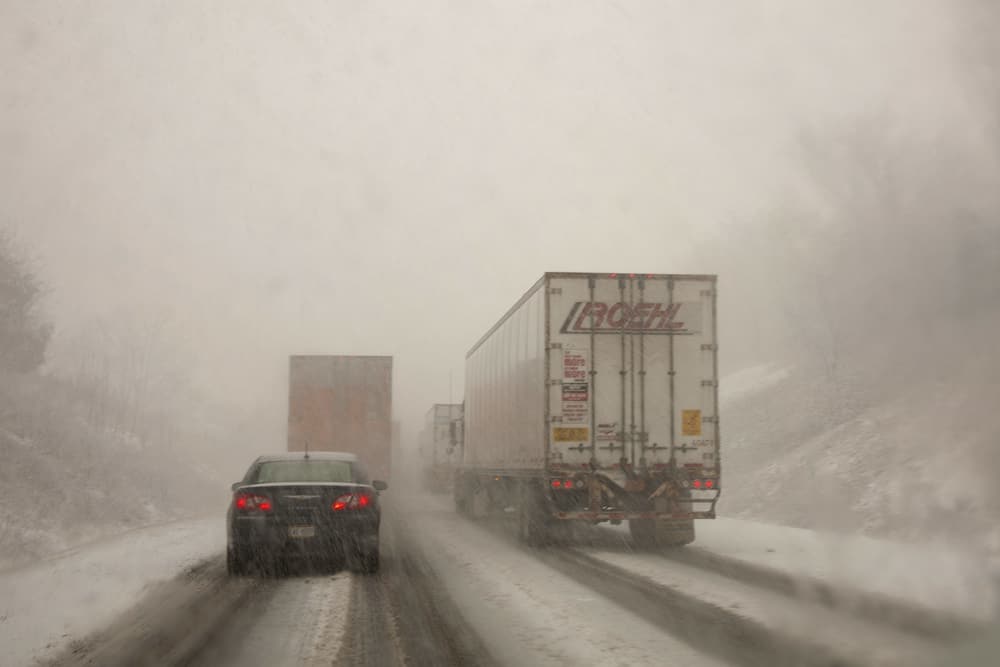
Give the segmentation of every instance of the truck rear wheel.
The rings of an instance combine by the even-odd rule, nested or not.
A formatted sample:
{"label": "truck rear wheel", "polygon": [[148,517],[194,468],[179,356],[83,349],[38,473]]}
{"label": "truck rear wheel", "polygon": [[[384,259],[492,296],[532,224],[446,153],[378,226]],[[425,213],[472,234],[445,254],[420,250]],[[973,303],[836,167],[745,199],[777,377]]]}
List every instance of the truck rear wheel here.
{"label": "truck rear wheel", "polygon": [[532,547],[539,547],[548,544],[551,538],[550,530],[552,521],[545,513],[545,499],[542,493],[533,484],[527,483],[522,486],[518,495],[517,502],[518,534],[521,541],[525,544]]}
{"label": "truck rear wheel", "polygon": [[634,545],[640,548],[654,548],[659,547],[682,546],[695,541],[694,519],[666,520],[644,519],[631,519],[629,523],[630,532]]}
{"label": "truck rear wheel", "polygon": [[453,496],[457,513],[467,516],[470,512],[470,504],[471,500],[470,485],[467,475],[458,474],[455,478],[453,492]]}

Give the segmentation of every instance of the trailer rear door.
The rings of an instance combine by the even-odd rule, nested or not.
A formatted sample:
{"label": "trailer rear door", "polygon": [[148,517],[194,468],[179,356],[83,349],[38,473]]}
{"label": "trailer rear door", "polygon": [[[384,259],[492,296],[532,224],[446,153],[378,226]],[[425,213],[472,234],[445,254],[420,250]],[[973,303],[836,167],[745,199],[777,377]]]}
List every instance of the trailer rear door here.
{"label": "trailer rear door", "polygon": [[689,470],[693,476],[719,477],[719,436],[717,402],[716,285],[715,276],[550,274],[548,289],[549,468],[579,471],[592,465],[613,474],[621,469],[622,460],[638,469],[663,469],[672,464]]}

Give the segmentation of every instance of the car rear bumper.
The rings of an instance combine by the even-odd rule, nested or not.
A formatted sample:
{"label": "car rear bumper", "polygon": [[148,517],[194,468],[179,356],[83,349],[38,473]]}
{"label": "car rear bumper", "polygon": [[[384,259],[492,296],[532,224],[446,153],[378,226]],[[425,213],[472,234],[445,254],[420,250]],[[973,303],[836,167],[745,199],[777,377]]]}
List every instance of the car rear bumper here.
{"label": "car rear bumper", "polygon": [[238,550],[248,555],[280,555],[286,557],[321,557],[341,555],[349,551],[367,552],[378,548],[379,523],[377,517],[360,517],[340,518],[334,521],[317,521],[310,523],[303,521],[291,522],[274,517],[248,516],[237,516],[232,519],[229,532],[229,548]]}

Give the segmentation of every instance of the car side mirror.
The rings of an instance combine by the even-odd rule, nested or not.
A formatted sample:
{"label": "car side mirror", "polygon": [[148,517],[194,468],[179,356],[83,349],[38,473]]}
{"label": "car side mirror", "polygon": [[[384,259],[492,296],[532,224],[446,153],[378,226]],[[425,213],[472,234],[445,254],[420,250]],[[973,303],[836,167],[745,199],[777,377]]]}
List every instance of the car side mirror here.
{"label": "car side mirror", "polygon": [[372,485],[377,491],[384,491],[388,489],[388,484],[381,480],[373,480]]}
{"label": "car side mirror", "polygon": [[231,485],[231,489],[232,491],[236,491],[243,484],[242,479],[241,481],[235,482]]}

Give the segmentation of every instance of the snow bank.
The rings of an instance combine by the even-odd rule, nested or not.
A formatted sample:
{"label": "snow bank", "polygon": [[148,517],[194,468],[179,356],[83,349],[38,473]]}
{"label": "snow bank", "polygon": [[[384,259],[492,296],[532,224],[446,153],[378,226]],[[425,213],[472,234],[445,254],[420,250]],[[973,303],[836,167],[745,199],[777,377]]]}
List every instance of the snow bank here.
{"label": "snow bank", "polygon": [[173,578],[205,558],[220,554],[225,548],[225,527],[221,517],[168,524],[134,531],[106,541],[72,550],[57,557],[31,565],[0,571],[0,663],[7,665],[23,665],[51,656],[74,640],[82,638],[110,623],[115,617],[129,609],[150,585]]}

